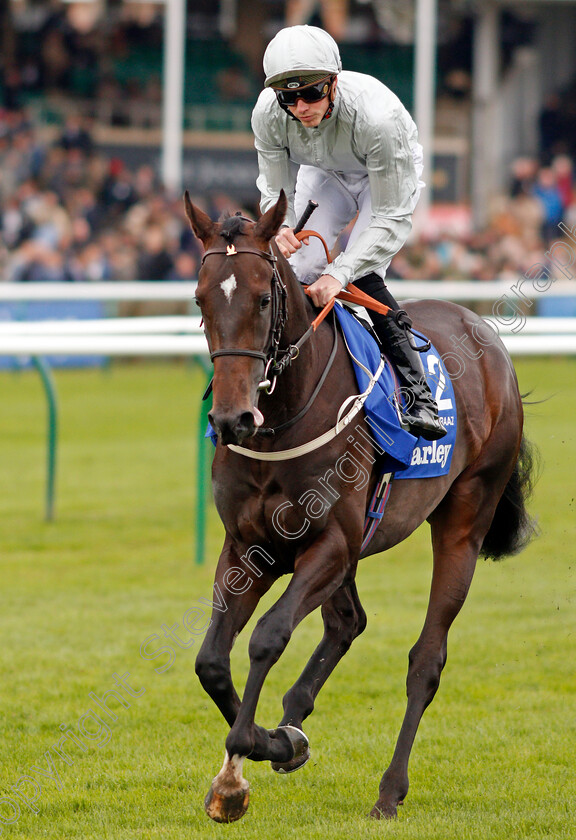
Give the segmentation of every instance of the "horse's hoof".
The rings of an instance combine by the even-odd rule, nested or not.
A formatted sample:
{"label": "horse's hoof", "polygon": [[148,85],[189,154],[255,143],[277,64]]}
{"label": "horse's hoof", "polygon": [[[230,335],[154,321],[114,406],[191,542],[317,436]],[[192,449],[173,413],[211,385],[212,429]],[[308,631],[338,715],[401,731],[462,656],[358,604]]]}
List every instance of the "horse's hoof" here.
{"label": "horse's hoof", "polygon": [[249,803],[249,783],[244,780],[245,784],[241,789],[234,791],[216,790],[215,782],[213,782],[204,802],[205,811],[212,820],[221,823],[229,823],[241,819],[247,811]]}
{"label": "horse's hoof", "polygon": [[227,823],[239,820],[247,812],[249,801],[249,782],[242,777],[242,766],[245,758],[234,754],[231,759],[226,752],[223,766],[220,772],[213,780],[209,791],[204,802],[205,810],[209,817],[218,823]]}
{"label": "horse's hoof", "polygon": [[294,772],[304,766],[310,758],[309,742],[307,737],[303,731],[290,725],[278,727],[278,731],[282,730],[287,734],[294,749],[294,756],[287,762],[271,762],[271,766],[274,771],[283,774]]}
{"label": "horse's hoof", "polygon": [[[380,820],[383,819],[393,819],[397,818],[397,807],[393,805],[376,803],[369,815],[372,818]],[[400,802],[397,804],[401,805],[404,803]]]}

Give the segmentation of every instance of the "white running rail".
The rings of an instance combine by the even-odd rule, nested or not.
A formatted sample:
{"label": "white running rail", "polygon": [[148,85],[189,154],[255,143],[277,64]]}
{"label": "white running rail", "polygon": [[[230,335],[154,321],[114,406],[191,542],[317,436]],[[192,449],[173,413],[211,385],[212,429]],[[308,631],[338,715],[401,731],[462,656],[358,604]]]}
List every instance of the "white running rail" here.
{"label": "white running rail", "polygon": [[[0,321],[0,356],[64,355],[151,356],[206,355],[207,347],[198,316],[112,317],[95,320],[21,321]],[[2,302],[63,301],[185,301],[192,304],[196,287],[195,282],[143,282],[123,283],[110,282],[78,284],[18,284],[0,283],[0,319]],[[576,318],[552,318],[516,315],[509,318],[489,316],[485,319],[494,324],[511,355],[539,355],[576,354]],[[407,282],[389,281],[391,293],[400,298],[428,298],[454,300],[492,300],[519,301],[511,292],[510,284],[502,282]],[[545,293],[522,287],[522,294],[535,299],[548,294],[555,297],[576,298],[576,282],[558,281]]]}

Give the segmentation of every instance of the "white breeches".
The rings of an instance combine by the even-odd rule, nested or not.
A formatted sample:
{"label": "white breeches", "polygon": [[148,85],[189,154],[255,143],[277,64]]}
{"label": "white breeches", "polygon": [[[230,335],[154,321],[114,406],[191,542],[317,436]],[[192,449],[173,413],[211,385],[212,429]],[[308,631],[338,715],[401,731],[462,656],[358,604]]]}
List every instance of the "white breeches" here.
{"label": "white breeches", "polygon": [[[369,180],[367,174],[329,173],[309,165],[301,165],[298,170],[295,192],[295,214],[298,219],[306,208],[309,198],[319,203],[306,227],[320,233],[331,251],[339,235],[358,214],[346,245],[346,249],[353,245],[358,236],[369,226],[372,214]],[[310,237],[309,246],[304,246],[289,259],[298,278],[305,284],[313,283],[324,271],[327,263],[323,245],[317,238]],[[418,145],[413,151],[414,162],[418,179],[418,185],[411,212],[413,212],[424,184],[421,179],[423,168],[422,146]],[[380,266],[377,272],[384,279],[390,261]]]}

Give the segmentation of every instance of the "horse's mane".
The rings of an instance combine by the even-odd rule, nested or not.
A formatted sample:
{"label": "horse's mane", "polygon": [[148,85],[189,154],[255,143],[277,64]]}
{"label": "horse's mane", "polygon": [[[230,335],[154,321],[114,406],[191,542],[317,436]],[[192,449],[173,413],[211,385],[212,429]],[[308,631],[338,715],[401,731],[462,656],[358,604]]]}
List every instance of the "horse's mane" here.
{"label": "horse's mane", "polygon": [[219,220],[221,224],[220,234],[225,240],[231,244],[238,235],[243,235],[247,234],[246,225],[248,223],[252,224],[251,220],[244,217],[239,210],[235,215],[231,215],[231,211],[226,211]]}

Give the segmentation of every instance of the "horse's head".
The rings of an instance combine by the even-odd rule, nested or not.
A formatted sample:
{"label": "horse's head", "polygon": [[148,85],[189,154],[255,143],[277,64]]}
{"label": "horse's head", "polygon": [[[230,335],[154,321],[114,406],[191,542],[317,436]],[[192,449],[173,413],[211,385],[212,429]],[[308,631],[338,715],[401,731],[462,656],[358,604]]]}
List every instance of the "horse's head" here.
{"label": "horse's head", "polygon": [[201,309],[209,348],[214,365],[213,406],[208,417],[223,444],[238,444],[253,435],[264,419],[258,407],[258,385],[262,380],[266,365],[285,318],[284,290],[275,268],[275,258],[270,251],[270,240],[278,231],[286,213],[287,201],[283,191],[278,202],[255,223],[240,216],[231,216],[215,223],[185,195],[186,212],[194,232],[204,245],[205,251],[199,276],[196,298]]}

